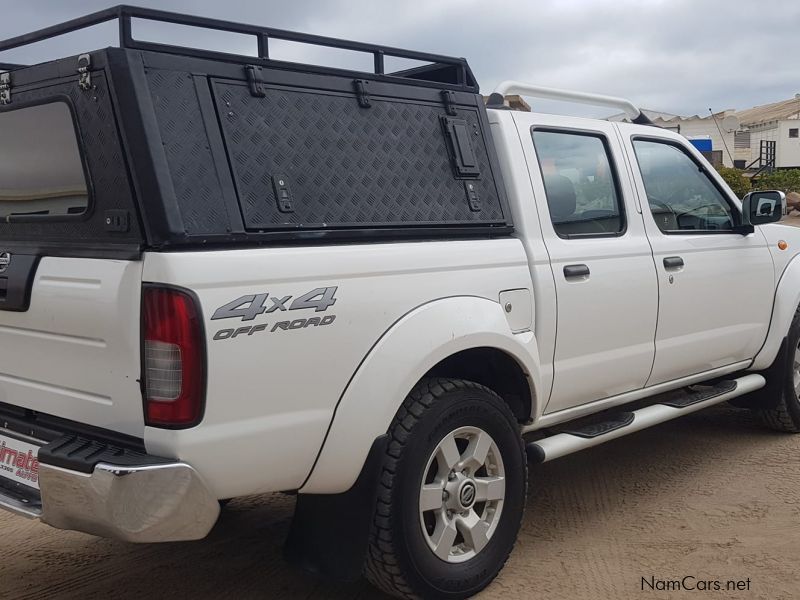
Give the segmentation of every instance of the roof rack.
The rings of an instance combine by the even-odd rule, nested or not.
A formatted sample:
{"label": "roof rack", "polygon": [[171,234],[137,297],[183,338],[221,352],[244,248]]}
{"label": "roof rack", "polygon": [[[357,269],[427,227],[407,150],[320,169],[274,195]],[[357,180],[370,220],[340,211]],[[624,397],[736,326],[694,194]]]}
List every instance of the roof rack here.
{"label": "roof rack", "polygon": [[[110,21],[119,20],[119,47],[123,48],[161,52],[236,62],[247,60],[251,63],[256,57],[232,54],[188,47],[183,47],[135,39],[132,34],[132,19],[139,19],[255,36],[257,41],[257,59],[261,62],[286,64],[296,69],[298,64],[270,59],[269,48],[272,39],[296,42],[316,46],[341,49],[367,53],[373,56],[373,74],[379,77],[386,77],[420,80],[449,87],[457,87],[472,91],[478,91],[478,86],[466,59],[401,49],[378,45],[257,26],[126,5],[121,5],[15,37],[0,41],[0,52],[28,45]],[[385,56],[430,63],[426,65],[392,73],[385,73]],[[0,62],[0,70],[14,70],[26,66]],[[340,69],[348,72],[353,69]]]}
{"label": "roof rack", "polygon": [[494,107],[503,104],[504,97],[509,94],[517,94],[551,100],[565,101],[596,106],[601,106],[621,110],[630,118],[631,122],[638,124],[653,125],[652,121],[635,105],[630,101],[624,98],[546,87],[510,80],[501,82],[490,96],[486,107]]}

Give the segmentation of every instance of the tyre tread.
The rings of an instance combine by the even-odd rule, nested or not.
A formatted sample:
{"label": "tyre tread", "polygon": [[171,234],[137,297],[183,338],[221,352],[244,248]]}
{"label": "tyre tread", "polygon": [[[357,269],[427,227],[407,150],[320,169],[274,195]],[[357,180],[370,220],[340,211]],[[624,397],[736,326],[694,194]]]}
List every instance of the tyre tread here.
{"label": "tyre tread", "polygon": [[763,424],[772,429],[777,431],[789,433],[800,433],[800,423],[796,422],[789,410],[784,396],[777,406],[771,409],[762,409],[757,412]]}
{"label": "tyre tread", "polygon": [[[783,379],[789,376],[786,372],[777,374],[781,378],[779,388],[780,398],[775,406],[768,408],[757,409],[756,413],[764,425],[776,431],[787,433],[800,433],[800,411],[798,411],[798,400],[795,396],[793,390],[790,396]],[[800,326],[800,305],[796,310],[790,329],[790,340],[792,335]],[[787,357],[787,365],[793,364],[791,357]],[[789,406],[793,402],[796,406]]]}
{"label": "tyre tread", "polygon": [[395,549],[391,527],[392,485],[399,461],[408,436],[416,423],[421,420],[438,399],[447,393],[457,390],[477,390],[495,397],[511,419],[515,420],[512,413],[505,403],[495,392],[484,386],[467,380],[444,378],[425,378],[418,383],[404,401],[389,429],[390,440],[384,460],[377,497],[377,502],[372,525],[367,556],[364,569],[364,575],[373,585],[382,591],[393,596],[411,600],[418,598],[404,576]]}

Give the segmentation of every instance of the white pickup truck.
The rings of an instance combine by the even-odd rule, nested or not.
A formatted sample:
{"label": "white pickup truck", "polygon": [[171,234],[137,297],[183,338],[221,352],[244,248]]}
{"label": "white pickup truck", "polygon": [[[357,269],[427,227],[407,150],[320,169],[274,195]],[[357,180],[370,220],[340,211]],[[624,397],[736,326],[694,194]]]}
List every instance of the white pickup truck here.
{"label": "white pickup truck", "polygon": [[[324,576],[350,578],[363,573],[382,590],[401,597],[467,598],[492,582],[512,550],[525,504],[528,461],[547,461],[728,400],[757,412],[774,430],[800,432],[800,231],[781,225],[781,193],[753,192],[741,202],[683,136],[653,126],[626,100],[505,82],[484,105],[465,60],[121,6],[0,44],[1,51],[112,19],[120,20],[121,46],[35,66],[6,65],[0,87],[0,507],[57,527],[138,542],[201,539],[215,525],[223,499],[282,491],[298,495],[286,557]],[[141,41],[131,33],[131,19],[166,21],[257,36],[258,56],[244,57]],[[272,38],[365,52],[375,60],[373,73],[278,62],[267,53]],[[625,111],[634,124],[508,110],[503,96],[511,93],[589,103]],[[420,61],[423,65],[389,73],[389,56]]]}

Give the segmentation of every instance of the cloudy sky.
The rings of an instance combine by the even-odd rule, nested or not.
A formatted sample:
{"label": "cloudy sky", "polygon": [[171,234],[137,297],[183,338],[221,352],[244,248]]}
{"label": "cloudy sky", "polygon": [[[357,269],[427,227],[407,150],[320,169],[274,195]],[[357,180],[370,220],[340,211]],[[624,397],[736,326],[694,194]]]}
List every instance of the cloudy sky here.
{"label": "cloudy sky", "polygon": [[[478,0],[370,1],[322,0],[138,0],[139,5],[399,47],[467,57],[485,94],[503,79],[517,79],[545,85],[628,97],[642,107],[680,114],[707,114],[708,109],[743,108],[793,97],[800,89],[800,4],[797,0],[762,0],[754,2],[723,0]],[[9,37],[110,6],[109,0],[0,0],[4,17],[0,22],[0,39]],[[3,53],[1,61],[29,63],[106,46],[115,38],[113,24],[29,48]],[[137,24],[134,35],[246,52],[254,50],[251,40],[203,32],[158,28]],[[286,45],[273,49],[273,55],[293,60],[342,61],[352,67],[365,63],[361,57],[323,55],[312,49]],[[534,105],[544,111],[564,108],[540,101]],[[574,107],[575,114],[586,114],[584,108]]]}

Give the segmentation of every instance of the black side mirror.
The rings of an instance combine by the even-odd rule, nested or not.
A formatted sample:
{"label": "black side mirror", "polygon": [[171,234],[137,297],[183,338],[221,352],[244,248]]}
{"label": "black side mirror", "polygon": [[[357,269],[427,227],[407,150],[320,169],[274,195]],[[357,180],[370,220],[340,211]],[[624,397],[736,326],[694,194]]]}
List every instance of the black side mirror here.
{"label": "black side mirror", "polygon": [[742,205],[743,220],[750,225],[758,225],[776,222],[780,220],[783,216],[785,211],[785,194],[780,191],[757,191],[746,194],[743,200]]}

